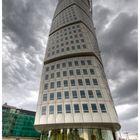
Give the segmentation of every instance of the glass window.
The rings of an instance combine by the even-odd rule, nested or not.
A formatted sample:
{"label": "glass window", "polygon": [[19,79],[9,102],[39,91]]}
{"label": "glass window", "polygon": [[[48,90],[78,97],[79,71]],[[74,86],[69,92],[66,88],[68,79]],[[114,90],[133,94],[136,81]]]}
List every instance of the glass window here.
{"label": "glass window", "polygon": [[71,41],[71,44],[75,43],[73,42],[75,41]]}
{"label": "glass window", "polygon": [[81,98],[86,98],[85,93],[85,91],[83,90],[80,91]]}
{"label": "glass window", "polygon": [[42,106],[42,115],[46,115],[46,106]]}
{"label": "glass window", "polygon": [[86,48],[86,45],[84,43],[83,48]]}
{"label": "glass window", "polygon": [[78,98],[77,93],[77,91],[72,91],[72,94],[73,98]]}
{"label": "glass window", "polygon": [[89,99],[90,98],[94,98],[93,91],[92,90],[88,90]]}
{"label": "glass window", "polygon": [[82,86],[83,84],[83,83],[82,79],[78,79],[78,84]]}
{"label": "glass window", "polygon": [[60,64],[57,64],[57,69],[61,68],[60,67]]}
{"label": "glass window", "polygon": [[85,81],[86,85],[90,85],[90,80],[89,79],[85,79]]}
{"label": "glass window", "polygon": [[54,93],[50,93],[50,100],[54,100]]}
{"label": "glass window", "polygon": [[50,84],[50,88],[54,88],[54,82],[51,82]]}
{"label": "glass window", "polygon": [[75,80],[71,80],[71,86],[75,86],[76,84],[75,85]]}
{"label": "glass window", "polygon": [[60,77],[60,72],[57,72],[57,77]]}
{"label": "glass window", "polygon": [[79,40],[76,40],[76,43],[79,43]]}
{"label": "glass window", "polygon": [[77,45],[77,49],[80,49],[80,45]]}
{"label": "glass window", "polygon": [[71,113],[71,108],[70,104],[67,104],[65,105],[66,113]]}
{"label": "glass window", "polygon": [[43,94],[43,101],[47,101],[47,94]]}
{"label": "glass window", "polygon": [[65,98],[65,99],[69,99],[69,92],[67,91],[64,92]]}
{"label": "glass window", "polygon": [[90,72],[93,76],[95,73],[93,69],[90,69]]}
{"label": "glass window", "polygon": [[57,99],[62,99],[62,97],[61,92],[57,92]]}
{"label": "glass window", "polygon": [[74,109],[75,113],[80,113],[80,111],[79,104],[74,104]]}
{"label": "glass window", "polygon": [[84,42],[84,39],[81,39],[81,42]]}
{"label": "glass window", "polygon": [[46,71],[49,71],[49,67],[46,67]]}
{"label": "glass window", "polygon": [[52,65],[51,68],[51,70],[54,70],[54,65]]}
{"label": "glass window", "polygon": [[96,90],[96,94],[98,98],[102,98],[102,96],[100,90]]}
{"label": "glass window", "polygon": [[54,114],[54,107],[55,106],[51,105],[49,107],[49,114]]}
{"label": "glass window", "polygon": [[83,112],[86,113],[88,113],[89,112],[88,107],[88,105],[86,104],[82,104],[83,108]]}
{"label": "glass window", "polygon": [[81,75],[80,70],[81,69],[76,69],[76,73],[77,75]]}
{"label": "glass window", "polygon": [[62,66],[63,68],[66,67],[66,63],[62,63]]}
{"label": "glass window", "polygon": [[62,113],[62,105],[57,105],[57,113],[60,114]]}
{"label": "glass window", "polygon": [[82,60],[81,63],[81,65],[85,65],[85,61]]}
{"label": "glass window", "polygon": [[70,77],[71,76],[75,75],[74,74],[73,70],[69,70]]}
{"label": "glass window", "polygon": [[51,78],[54,78],[54,73],[51,73]]}
{"label": "glass window", "polygon": [[66,80],[64,80],[64,87],[68,87],[68,81]]}
{"label": "glass window", "polygon": [[68,62],[69,67],[72,67],[72,62]]}
{"label": "glass window", "polygon": [[61,81],[57,81],[57,87],[61,87]]}
{"label": "glass window", "polygon": [[45,78],[45,80],[48,80],[49,76],[50,75],[46,75]]}
{"label": "glass window", "polygon": [[103,113],[107,112],[106,111],[106,108],[104,104],[100,104],[100,108]]}
{"label": "glass window", "polygon": [[67,76],[67,71],[63,71],[63,76]]}
{"label": "glass window", "polygon": [[87,69],[83,69],[83,74],[87,75],[88,74]]}
{"label": "glass window", "polygon": [[75,66],[79,66],[78,61],[75,61]]}
{"label": "glass window", "polygon": [[93,79],[93,83],[94,85],[98,85],[97,79]]}
{"label": "glass window", "polygon": [[92,111],[94,112],[98,112],[96,104],[91,104]]}
{"label": "glass window", "polygon": [[64,52],[64,48],[63,49],[62,47],[61,52]]}
{"label": "glass window", "polygon": [[44,90],[47,90],[48,88],[48,83],[45,83],[44,88]]}
{"label": "glass window", "polygon": [[88,65],[92,65],[91,60],[87,60]]}

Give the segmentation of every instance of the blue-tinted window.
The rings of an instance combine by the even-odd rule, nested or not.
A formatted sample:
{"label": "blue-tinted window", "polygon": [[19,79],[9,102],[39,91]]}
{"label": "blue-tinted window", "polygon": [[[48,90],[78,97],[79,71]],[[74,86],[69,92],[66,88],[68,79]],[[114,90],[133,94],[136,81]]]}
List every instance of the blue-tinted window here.
{"label": "blue-tinted window", "polygon": [[102,96],[100,90],[96,90],[96,94],[98,98],[102,98]]}
{"label": "blue-tinted window", "polygon": [[77,95],[77,91],[72,91],[72,94],[73,98],[78,98]]}
{"label": "blue-tinted window", "polygon": [[57,99],[62,99],[62,95],[61,92],[57,92]]}
{"label": "blue-tinted window", "polygon": [[88,105],[86,104],[82,104],[83,108],[83,112],[86,113],[88,113],[89,112],[88,107]]}
{"label": "blue-tinted window", "polygon": [[57,113],[60,114],[62,113],[62,105],[57,105]]}
{"label": "blue-tinted window", "polygon": [[54,114],[54,107],[55,106],[51,105],[49,107],[49,114]]}
{"label": "blue-tinted window", "polygon": [[66,80],[64,80],[64,87],[68,87],[68,81]]}
{"label": "blue-tinted window", "polygon": [[91,104],[92,111],[94,112],[98,112],[96,104]]}
{"label": "blue-tinted window", "polygon": [[79,104],[74,104],[74,109],[75,113],[80,113],[80,111]]}
{"label": "blue-tinted window", "polygon": [[71,113],[71,108],[70,104],[67,104],[65,105],[66,113]]}
{"label": "blue-tinted window", "polygon": [[100,108],[103,113],[107,112],[106,111],[106,108],[104,104],[100,104]]}
{"label": "blue-tinted window", "polygon": [[94,85],[98,85],[97,79],[93,79],[93,83]]}
{"label": "blue-tinted window", "polygon": [[88,94],[89,98],[94,98],[93,91],[92,90],[88,90]]}
{"label": "blue-tinted window", "polygon": [[50,93],[50,100],[54,100],[54,93]]}
{"label": "blue-tinted window", "polygon": [[86,98],[85,93],[85,91],[83,90],[80,91],[81,98]]}
{"label": "blue-tinted window", "polygon": [[64,92],[65,98],[65,99],[69,99],[69,92],[67,91]]}
{"label": "blue-tinted window", "polygon": [[75,85],[75,80],[73,80],[75,79],[71,80],[71,86],[75,86],[76,84]]}

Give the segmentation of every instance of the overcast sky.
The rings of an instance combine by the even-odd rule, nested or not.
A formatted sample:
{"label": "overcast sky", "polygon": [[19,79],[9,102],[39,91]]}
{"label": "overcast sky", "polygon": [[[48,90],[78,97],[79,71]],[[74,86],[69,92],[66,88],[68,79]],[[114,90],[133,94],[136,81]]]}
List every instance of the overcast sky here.
{"label": "overcast sky", "polygon": [[[48,39],[48,35],[55,8],[58,0],[3,0],[2,8],[3,12],[2,19],[3,17],[3,51],[2,49],[3,57],[3,103],[7,102],[10,105],[25,109],[32,110],[36,110],[37,101],[42,68],[46,45]],[[137,111],[138,108],[137,103],[137,93],[138,95],[137,86],[137,40],[137,0],[93,0],[93,18],[96,29],[97,37],[106,73],[116,108],[118,113],[119,119],[122,126],[122,131],[137,132],[137,120],[138,122]]]}

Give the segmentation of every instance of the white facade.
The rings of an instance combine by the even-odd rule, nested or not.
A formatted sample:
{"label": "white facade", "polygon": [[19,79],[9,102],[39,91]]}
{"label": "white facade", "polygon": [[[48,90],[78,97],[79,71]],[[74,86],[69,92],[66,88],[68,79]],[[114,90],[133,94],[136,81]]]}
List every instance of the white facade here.
{"label": "white facade", "polygon": [[109,129],[115,131],[119,130],[120,126],[118,122],[118,118],[115,110],[114,105],[108,85],[101,59],[93,23],[92,16],[90,11],[91,7],[88,0],[59,0],[53,19],[48,41],[44,62],[40,86],[39,98],[38,99],[37,110],[35,122],[35,126],[38,130],[42,131],[46,130],[66,128],[98,128]]}

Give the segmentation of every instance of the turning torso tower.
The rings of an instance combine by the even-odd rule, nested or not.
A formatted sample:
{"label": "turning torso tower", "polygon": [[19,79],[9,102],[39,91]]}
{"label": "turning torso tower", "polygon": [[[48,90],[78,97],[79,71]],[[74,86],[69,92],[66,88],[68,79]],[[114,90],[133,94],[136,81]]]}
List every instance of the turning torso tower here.
{"label": "turning torso tower", "polygon": [[52,22],[44,61],[42,74],[40,86],[40,89],[37,107],[37,111],[35,121],[35,126],[37,130],[42,132],[41,140],[116,140],[115,132],[119,130],[120,126],[111,95],[105,74],[101,58],[94,27],[92,19],[92,9],[91,0],[59,0],[57,6]]}

